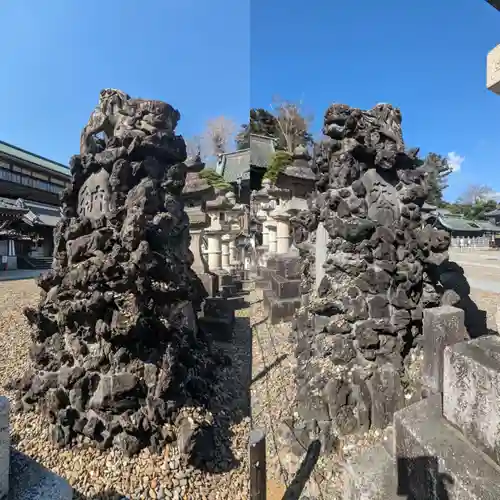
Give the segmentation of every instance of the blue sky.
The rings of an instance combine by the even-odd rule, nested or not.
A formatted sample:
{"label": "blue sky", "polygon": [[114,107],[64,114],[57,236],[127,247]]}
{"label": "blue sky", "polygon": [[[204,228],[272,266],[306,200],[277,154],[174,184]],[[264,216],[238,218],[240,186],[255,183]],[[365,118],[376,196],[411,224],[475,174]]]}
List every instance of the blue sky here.
{"label": "blue sky", "polygon": [[485,89],[485,64],[487,52],[500,42],[500,14],[483,0],[351,0],[347,1],[253,0],[148,0],[67,1],[14,0],[1,2],[2,36],[0,92],[0,139],[64,163],[78,150],[80,131],[97,101],[99,89],[116,86],[135,96],[166,100],[180,110],[183,117],[177,129],[187,137],[200,133],[208,119],[225,114],[239,124],[247,120],[249,106],[269,107],[273,94],[294,100],[302,99],[307,111],[315,114],[314,131],[319,132],[325,108],[335,100],[366,109],[378,102],[390,102],[402,108],[405,138],[408,146],[420,146],[422,152],[454,153],[463,159],[459,170],[451,176],[447,198],[454,199],[471,183],[486,183],[500,193],[500,98]]}
{"label": "blue sky", "polygon": [[249,0],[162,0],[107,0],[101,1],[47,0],[7,0],[0,3],[2,34],[0,93],[0,139],[66,164],[70,156],[78,152],[80,131],[97,103],[99,90],[106,87],[120,88],[133,96],[165,100],[182,112],[178,131],[187,137],[200,133],[208,119],[223,115],[232,118],[239,125],[248,120],[250,85],[250,25]]}
{"label": "blue sky", "polygon": [[486,90],[486,54],[500,42],[500,14],[484,0],[356,0],[342,1],[312,0],[308,2],[297,0],[251,0],[251,106],[269,108],[274,93],[291,100],[302,100],[307,111],[315,115],[313,130],[320,131],[324,110],[332,102],[343,102],[355,107],[368,108],[379,102],[389,102],[400,107],[403,114],[403,130],[407,146],[419,146],[423,154],[432,151],[445,155],[452,152],[463,158],[459,171],[451,175],[446,197],[452,201],[470,184],[487,184],[500,193],[500,97]]}

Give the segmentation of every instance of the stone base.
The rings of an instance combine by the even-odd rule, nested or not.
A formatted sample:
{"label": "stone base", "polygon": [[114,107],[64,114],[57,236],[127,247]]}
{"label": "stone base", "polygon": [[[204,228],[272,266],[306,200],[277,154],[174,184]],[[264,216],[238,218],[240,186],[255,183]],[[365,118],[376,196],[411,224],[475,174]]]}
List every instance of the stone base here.
{"label": "stone base", "polygon": [[299,308],[301,303],[300,298],[280,298],[276,296],[272,290],[264,289],[263,298],[264,309],[268,315],[268,319],[272,325],[283,321],[291,321],[295,312]]}
{"label": "stone base", "polygon": [[198,324],[200,329],[211,336],[215,341],[228,342],[232,341],[235,318],[234,306],[226,300],[221,298],[210,298],[205,300],[202,313],[198,319]]}
{"label": "stone base", "polygon": [[9,480],[10,486],[9,491],[8,500],[71,500],[73,497],[73,490],[67,481],[53,473],[19,451],[11,449],[10,462],[10,476]]}
{"label": "stone base", "polygon": [[441,410],[441,396],[435,395],[396,413],[394,420],[396,453],[398,460],[398,471],[399,493],[410,498],[437,500],[445,499],[450,500],[469,499],[494,500],[500,498],[500,468],[491,459],[468,443],[464,437],[443,418]]}

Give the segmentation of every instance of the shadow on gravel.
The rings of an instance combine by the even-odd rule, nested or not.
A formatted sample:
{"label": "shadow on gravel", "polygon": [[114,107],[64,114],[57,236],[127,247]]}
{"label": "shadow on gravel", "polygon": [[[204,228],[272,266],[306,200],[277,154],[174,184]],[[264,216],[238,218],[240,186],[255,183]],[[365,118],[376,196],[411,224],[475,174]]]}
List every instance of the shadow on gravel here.
{"label": "shadow on gravel", "polygon": [[319,458],[321,448],[321,444],[319,440],[313,440],[308,448],[305,456],[294,478],[286,490],[282,500],[299,500],[306,485],[306,484],[310,477]]}
{"label": "shadow on gravel", "polygon": [[446,293],[454,292],[459,299],[454,305],[464,310],[465,324],[467,330],[471,338],[476,338],[485,335],[498,335],[496,331],[492,330],[487,327],[487,315],[486,311],[479,309],[475,302],[470,298],[471,288],[462,267],[454,261],[446,261],[439,265],[429,266],[427,271],[431,279],[437,287],[437,289],[441,288]]}
{"label": "shadow on gravel", "polygon": [[282,361],[286,359],[289,355],[283,354],[277,357],[271,364],[267,366],[260,372],[251,380],[251,385],[252,385],[259,380],[266,376],[268,372],[269,372],[274,368],[280,365]]}
{"label": "shadow on gravel", "polygon": [[[234,435],[233,427],[243,423],[244,419],[249,419],[250,415],[251,350],[251,338],[250,321],[248,317],[236,317],[232,342],[215,342],[215,346],[219,351],[223,359],[216,375],[216,385],[213,389],[213,395],[208,406],[214,417],[214,427],[207,439],[201,442],[199,452],[193,455],[201,455],[202,458],[195,466],[209,473],[224,473],[238,467],[240,463],[235,457],[232,450]],[[241,438],[245,440],[248,436],[248,429],[242,428]]]}

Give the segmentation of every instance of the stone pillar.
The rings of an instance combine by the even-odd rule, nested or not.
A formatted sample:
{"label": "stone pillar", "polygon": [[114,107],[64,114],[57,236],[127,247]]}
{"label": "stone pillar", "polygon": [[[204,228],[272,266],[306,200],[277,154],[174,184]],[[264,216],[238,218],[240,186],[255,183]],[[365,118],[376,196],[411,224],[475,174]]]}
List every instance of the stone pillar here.
{"label": "stone pillar", "polygon": [[325,264],[327,253],[327,245],[329,238],[329,236],[323,224],[321,221],[318,225],[316,233],[315,254],[315,291],[317,291],[320,285],[321,281],[325,275],[324,262]]}
{"label": "stone pillar", "polygon": [[224,234],[221,239],[221,268],[229,272],[231,270],[230,259],[230,244],[231,236],[228,234]]}
{"label": "stone pillar", "polygon": [[221,258],[222,251],[221,248],[221,232],[210,231],[206,231],[207,244],[208,266],[210,271],[220,270],[222,265]]}
{"label": "stone pillar", "polygon": [[9,417],[9,408],[10,406],[8,398],[1,396],[0,399],[0,498],[7,498],[9,490],[9,475],[10,453]]}
{"label": "stone pillar", "polygon": [[276,253],[281,254],[285,254],[289,251],[290,245],[290,234],[289,219],[286,215],[282,215],[276,219]]}
{"label": "stone pillar", "polygon": [[191,229],[190,232],[191,239],[189,248],[192,253],[194,258],[192,268],[197,274],[205,272],[208,272],[208,267],[207,269],[205,258],[202,254],[201,241],[201,230],[195,230]]}

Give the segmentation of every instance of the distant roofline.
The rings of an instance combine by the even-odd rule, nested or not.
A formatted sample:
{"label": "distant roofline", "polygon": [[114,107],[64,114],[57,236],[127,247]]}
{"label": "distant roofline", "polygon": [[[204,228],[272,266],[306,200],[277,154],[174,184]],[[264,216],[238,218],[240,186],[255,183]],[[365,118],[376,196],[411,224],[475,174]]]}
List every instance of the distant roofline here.
{"label": "distant roofline", "polygon": [[270,141],[275,141],[276,139],[274,137],[265,135],[259,134],[250,133],[249,136],[252,137],[262,138],[267,140]]}
{"label": "distant roofline", "polygon": [[[53,170],[59,173],[70,175],[69,168],[65,165],[37,154],[31,152],[19,147],[9,143],[0,140],[0,152],[7,155],[16,156],[8,152],[2,151],[1,145],[6,146],[26,155],[34,159],[30,162],[40,168],[48,168]],[[38,159],[53,165],[53,167],[45,164],[41,164],[36,161]],[[31,161],[25,159],[21,157],[15,157],[21,161]],[[62,172],[59,170],[61,169],[65,170]]]}
{"label": "distant roofline", "polygon": [[250,151],[250,148],[245,148],[243,149],[226,153],[224,153],[221,155],[225,157],[230,156],[235,156],[239,155],[243,153],[246,153]]}

